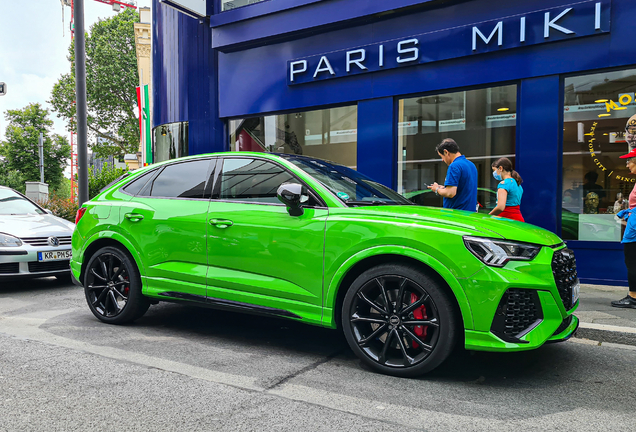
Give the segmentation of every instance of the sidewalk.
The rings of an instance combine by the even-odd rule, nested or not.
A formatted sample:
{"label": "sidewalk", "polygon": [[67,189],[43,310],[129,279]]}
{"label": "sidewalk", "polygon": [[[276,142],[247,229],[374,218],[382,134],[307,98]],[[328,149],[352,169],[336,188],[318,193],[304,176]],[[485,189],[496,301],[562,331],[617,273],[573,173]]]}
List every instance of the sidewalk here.
{"label": "sidewalk", "polygon": [[575,338],[589,339],[595,341],[632,345],[636,345],[636,309],[627,309],[615,308],[610,305],[610,301],[619,299],[627,295],[627,287],[620,287],[599,285],[581,284],[580,303],[575,315],[580,319],[580,325],[578,330],[575,334]]}

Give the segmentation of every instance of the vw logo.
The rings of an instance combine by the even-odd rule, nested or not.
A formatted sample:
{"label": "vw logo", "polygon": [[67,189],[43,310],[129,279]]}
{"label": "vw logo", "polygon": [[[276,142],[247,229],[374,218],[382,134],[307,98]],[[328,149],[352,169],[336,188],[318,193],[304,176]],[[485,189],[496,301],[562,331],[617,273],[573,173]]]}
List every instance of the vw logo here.
{"label": "vw logo", "polygon": [[50,238],[49,236],[47,240],[49,245],[55,247],[59,246],[59,240],[57,237],[51,236]]}

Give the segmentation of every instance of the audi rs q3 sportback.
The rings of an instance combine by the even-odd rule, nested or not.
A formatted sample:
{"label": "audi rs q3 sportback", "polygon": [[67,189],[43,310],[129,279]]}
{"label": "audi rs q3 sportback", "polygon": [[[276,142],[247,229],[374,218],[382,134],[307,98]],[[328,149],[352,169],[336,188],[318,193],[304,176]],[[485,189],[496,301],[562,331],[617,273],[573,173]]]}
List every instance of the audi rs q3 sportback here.
{"label": "audi rs q3 sportback", "polygon": [[287,318],[315,325],[341,329],[354,353],[365,363],[379,372],[399,376],[415,376],[431,370],[444,361],[458,343],[470,350],[517,351],[536,349],[545,343],[566,340],[578,327],[578,319],[572,314],[578,305],[579,286],[573,254],[555,234],[529,224],[465,211],[417,206],[388,188],[351,169],[319,159],[293,155],[239,152],[192,156],[148,166],[124,178],[81,207],[72,241],[71,270],[77,282],[82,284],[90,311],[104,323],[121,324],[140,318],[156,301],[171,301]]}

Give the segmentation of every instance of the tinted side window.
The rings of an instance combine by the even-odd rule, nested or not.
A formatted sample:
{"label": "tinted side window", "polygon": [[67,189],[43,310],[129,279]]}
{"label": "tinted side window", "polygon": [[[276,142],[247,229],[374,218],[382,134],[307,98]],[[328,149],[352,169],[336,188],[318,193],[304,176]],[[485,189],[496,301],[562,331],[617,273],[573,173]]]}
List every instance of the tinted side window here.
{"label": "tinted side window", "polygon": [[255,159],[242,158],[240,159],[224,159],[220,182],[220,186],[219,199],[253,202],[271,203],[280,204],[276,193],[278,188],[282,183],[294,180],[292,175],[281,167],[273,163],[267,161]]}
{"label": "tinted side window", "polygon": [[166,166],[164,170],[155,178],[151,189],[150,196],[157,197],[192,198],[203,198],[207,178],[210,165],[210,159],[196,160]]}
{"label": "tinted side window", "polygon": [[127,185],[122,188],[127,193],[133,195],[137,195],[142,188],[151,177],[157,170],[153,170],[139,177],[131,182]]}

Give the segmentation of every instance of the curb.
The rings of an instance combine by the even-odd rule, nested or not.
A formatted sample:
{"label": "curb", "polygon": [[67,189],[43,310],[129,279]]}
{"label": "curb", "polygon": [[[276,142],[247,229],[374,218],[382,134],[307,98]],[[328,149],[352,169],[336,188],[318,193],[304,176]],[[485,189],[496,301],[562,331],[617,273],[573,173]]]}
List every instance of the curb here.
{"label": "curb", "polygon": [[636,346],[636,328],[615,326],[581,322],[578,329],[573,336],[577,338],[587,339],[602,342],[614,343],[624,345],[629,345]]}

